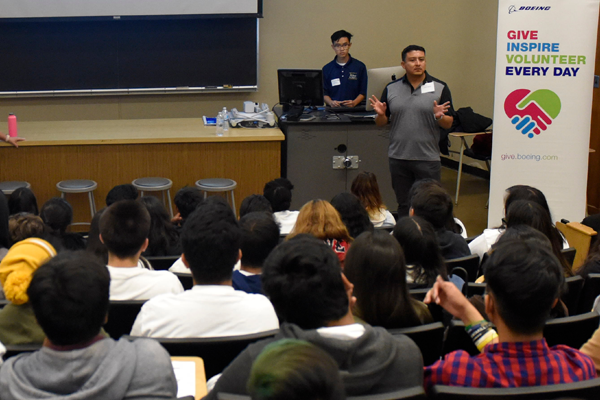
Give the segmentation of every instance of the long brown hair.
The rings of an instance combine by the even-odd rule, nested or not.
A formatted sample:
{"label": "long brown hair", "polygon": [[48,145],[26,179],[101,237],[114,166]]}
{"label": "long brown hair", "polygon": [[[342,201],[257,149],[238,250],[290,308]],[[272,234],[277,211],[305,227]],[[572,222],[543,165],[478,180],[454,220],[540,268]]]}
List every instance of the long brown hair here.
{"label": "long brown hair", "polygon": [[338,212],[328,201],[320,200],[312,200],[306,203],[300,210],[294,227],[287,237],[288,240],[299,234],[305,233],[310,234],[321,240],[330,239],[344,240],[349,243],[353,240],[352,239]]}
{"label": "long brown hair", "polygon": [[374,173],[364,171],[359,173],[353,181],[351,187],[351,193],[357,196],[363,205],[370,214],[379,212],[381,208],[387,209],[383,202],[376,176]]}

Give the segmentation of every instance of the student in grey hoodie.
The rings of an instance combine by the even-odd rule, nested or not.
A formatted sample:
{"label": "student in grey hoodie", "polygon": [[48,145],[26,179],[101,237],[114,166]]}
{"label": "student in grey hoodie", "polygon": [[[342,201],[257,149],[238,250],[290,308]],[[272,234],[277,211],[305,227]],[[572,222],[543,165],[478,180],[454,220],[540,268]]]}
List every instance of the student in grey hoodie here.
{"label": "student in grey hoodie", "polygon": [[176,396],[177,386],[169,355],[157,342],[146,339],[139,339],[132,342],[125,339],[116,341],[100,334],[100,330],[106,319],[109,302],[110,276],[105,266],[81,252],[66,252],[50,260],[35,272],[27,291],[36,318],[47,337],[41,350],[31,353],[24,353],[9,359],[0,367],[0,400],[50,399],[170,399]]}
{"label": "student in grey hoodie", "polygon": [[406,336],[394,337],[382,328],[354,323],[351,308],[356,299],[352,297],[352,286],[343,275],[337,256],[331,249],[321,241],[309,235],[300,235],[276,247],[264,263],[262,276],[263,290],[272,302],[281,323],[279,332],[274,338],[261,341],[249,346],[226,368],[213,389],[204,399],[217,399],[218,392],[246,394],[246,386],[253,362],[267,345],[282,339],[296,339],[309,342],[326,351],[336,362],[348,396],[387,393],[407,388],[422,386],[423,379],[422,374],[423,363],[420,351],[414,342]]}

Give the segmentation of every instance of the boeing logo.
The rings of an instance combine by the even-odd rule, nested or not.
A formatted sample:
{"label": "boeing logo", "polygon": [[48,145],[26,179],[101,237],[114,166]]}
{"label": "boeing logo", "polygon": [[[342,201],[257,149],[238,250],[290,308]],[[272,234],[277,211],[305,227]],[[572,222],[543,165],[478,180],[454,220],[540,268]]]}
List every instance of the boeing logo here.
{"label": "boeing logo", "polygon": [[508,13],[510,14],[521,11],[549,11],[551,8],[551,6],[519,6],[511,5],[510,7],[509,5]]}

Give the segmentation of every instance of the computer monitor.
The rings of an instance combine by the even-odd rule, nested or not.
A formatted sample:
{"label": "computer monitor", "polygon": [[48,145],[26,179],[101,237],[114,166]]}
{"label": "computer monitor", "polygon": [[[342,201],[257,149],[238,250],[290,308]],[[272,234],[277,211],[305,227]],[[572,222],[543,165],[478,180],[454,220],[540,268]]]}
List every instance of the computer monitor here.
{"label": "computer monitor", "polygon": [[278,69],[279,98],[279,102],[284,105],[284,111],[289,106],[324,106],[322,69]]}
{"label": "computer monitor", "polygon": [[390,67],[371,69],[367,70],[368,76],[367,99],[366,110],[371,111],[373,108],[368,101],[374,94],[379,100],[387,84],[402,77],[405,73],[404,67],[399,66],[394,67]]}

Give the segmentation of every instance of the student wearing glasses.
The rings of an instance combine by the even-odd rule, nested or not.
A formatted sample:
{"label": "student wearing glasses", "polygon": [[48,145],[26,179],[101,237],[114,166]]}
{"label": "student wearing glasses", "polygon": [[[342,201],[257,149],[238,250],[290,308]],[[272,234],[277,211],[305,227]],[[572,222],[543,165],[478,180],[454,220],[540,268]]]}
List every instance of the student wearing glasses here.
{"label": "student wearing glasses", "polygon": [[332,47],[337,56],[329,63],[323,67],[324,95],[325,104],[330,107],[355,107],[362,103],[366,98],[367,86],[367,70],[365,64],[358,60],[351,57],[349,51],[352,44],[351,39],[353,35],[344,30],[338,30],[331,37]]}

